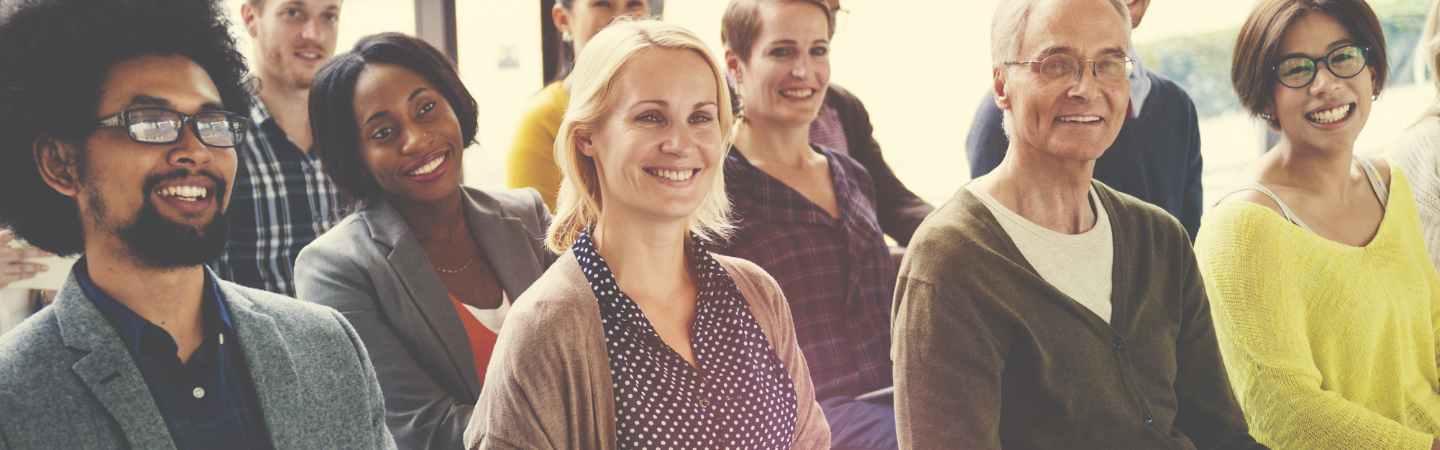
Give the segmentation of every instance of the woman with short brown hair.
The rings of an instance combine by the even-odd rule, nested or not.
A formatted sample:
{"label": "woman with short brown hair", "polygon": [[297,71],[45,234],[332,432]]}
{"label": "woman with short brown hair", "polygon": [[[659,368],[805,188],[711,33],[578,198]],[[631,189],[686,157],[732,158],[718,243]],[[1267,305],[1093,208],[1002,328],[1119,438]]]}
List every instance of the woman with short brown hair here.
{"label": "woman with short brown hair", "polygon": [[1243,105],[1281,134],[1279,142],[1258,160],[1251,183],[1225,197],[1207,214],[1195,247],[1211,302],[1217,338],[1237,397],[1256,436],[1267,445],[1280,449],[1440,448],[1440,372],[1437,368],[1437,315],[1440,310],[1440,278],[1425,254],[1415,204],[1404,172],[1381,161],[1355,157],[1354,144],[1387,77],[1385,41],[1377,18],[1364,0],[1261,0],[1243,27],[1234,52],[1232,80]]}

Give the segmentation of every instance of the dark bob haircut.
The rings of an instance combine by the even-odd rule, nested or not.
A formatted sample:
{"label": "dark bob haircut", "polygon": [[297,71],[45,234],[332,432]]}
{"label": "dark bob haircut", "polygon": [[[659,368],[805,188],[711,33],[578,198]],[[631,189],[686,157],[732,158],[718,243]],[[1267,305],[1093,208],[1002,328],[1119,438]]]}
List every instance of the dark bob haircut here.
{"label": "dark bob haircut", "polygon": [[[243,114],[249,112],[250,96],[243,86],[247,76],[244,58],[238,53],[226,19],[216,3],[209,0],[27,0],[11,6],[0,24],[0,194],[0,223],[31,244],[54,254],[69,255],[84,251],[81,221],[75,201],[53,190],[40,177],[33,149],[38,139],[55,139],[76,144],[77,149],[96,129],[101,86],[115,64],[143,56],[176,55],[187,57],[201,67],[216,85],[226,109]],[[77,163],[82,164],[87,156],[81,154]]]}
{"label": "dark bob haircut", "polygon": [[425,41],[399,33],[379,33],[361,38],[349,52],[337,56],[317,73],[309,97],[309,116],[316,148],[325,170],[339,189],[351,199],[363,203],[377,198],[384,192],[360,156],[360,130],[355,118],[355,96],[358,79],[368,64],[390,64],[413,71],[435,86],[456,114],[462,134],[462,146],[467,147],[473,143],[477,132],[477,103],[461,81],[453,64],[439,51]]}
{"label": "dark bob haircut", "polygon": [[[1233,54],[1232,67],[1232,84],[1242,104],[1252,115],[1261,116],[1273,101],[1275,87],[1278,82],[1274,69],[1281,59],[1281,44],[1286,32],[1299,18],[1311,13],[1322,13],[1338,21],[1359,46],[1367,48],[1366,57],[1367,65],[1374,75],[1375,96],[1383,90],[1388,74],[1388,60],[1385,40],[1379,20],[1365,0],[1263,0],[1257,5],[1241,28]],[[1271,119],[1271,125],[1276,126],[1277,122]]]}

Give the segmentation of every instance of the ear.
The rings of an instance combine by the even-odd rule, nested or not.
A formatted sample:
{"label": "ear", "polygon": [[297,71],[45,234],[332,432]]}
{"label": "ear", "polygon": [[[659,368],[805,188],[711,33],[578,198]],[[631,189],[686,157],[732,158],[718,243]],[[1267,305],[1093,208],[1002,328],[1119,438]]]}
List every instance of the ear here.
{"label": "ear", "polygon": [[1008,98],[1006,74],[1004,68],[997,67],[992,70],[992,88],[996,106],[1001,110],[1006,110],[1010,109],[1010,99]]}
{"label": "ear", "polygon": [[596,150],[593,142],[592,135],[587,132],[577,132],[575,140],[578,150],[587,157],[595,158],[596,154]]}
{"label": "ear", "polygon": [[568,32],[570,27],[569,24],[569,17],[563,6],[558,1],[551,7],[551,19],[558,32]]}
{"label": "ear", "polygon": [[724,53],[726,69],[731,78],[732,81],[738,85],[742,81],[740,76],[741,62],[738,56],[731,50],[727,48]]}
{"label": "ear", "polygon": [[241,17],[248,34],[252,39],[256,37],[258,32],[257,25],[257,20],[261,11],[257,10],[250,2],[246,1],[241,6]]}
{"label": "ear", "polygon": [[47,136],[36,137],[32,145],[32,157],[37,167],[39,174],[46,184],[59,193],[68,197],[77,197],[79,190],[79,160],[81,156],[76,148],[58,139]]}

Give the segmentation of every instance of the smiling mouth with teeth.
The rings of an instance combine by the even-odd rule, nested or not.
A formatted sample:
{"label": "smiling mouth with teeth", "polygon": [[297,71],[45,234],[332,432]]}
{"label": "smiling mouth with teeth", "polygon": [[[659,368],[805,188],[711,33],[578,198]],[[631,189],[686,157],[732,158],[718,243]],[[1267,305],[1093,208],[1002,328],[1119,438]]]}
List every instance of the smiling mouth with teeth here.
{"label": "smiling mouth with teeth", "polygon": [[797,88],[793,89],[785,89],[780,91],[781,95],[786,98],[805,99],[809,99],[815,94],[816,90],[807,88]]}
{"label": "smiling mouth with teeth", "polygon": [[179,200],[192,202],[207,199],[210,195],[210,190],[204,187],[196,186],[172,186],[161,189],[157,192],[161,197],[174,198]]}
{"label": "smiling mouth with teeth", "polygon": [[1088,115],[1080,115],[1078,116],[1062,116],[1057,119],[1060,121],[1070,123],[1080,123],[1085,124],[1098,122],[1102,119],[1098,116]]}
{"label": "smiling mouth with teeth", "polygon": [[1328,124],[1338,122],[1348,117],[1355,107],[1354,102],[1344,105],[1324,110],[1311,112],[1305,115],[1306,119],[1317,124]]}
{"label": "smiling mouth with teeth", "polygon": [[447,160],[448,156],[444,154],[433,159],[424,165],[413,170],[406,174],[410,176],[420,176],[427,175],[434,172],[436,170]]}
{"label": "smiling mouth with teeth", "polygon": [[682,170],[676,169],[645,169],[646,173],[656,177],[675,182],[682,182],[687,181],[694,177],[699,171],[699,169],[686,169]]}

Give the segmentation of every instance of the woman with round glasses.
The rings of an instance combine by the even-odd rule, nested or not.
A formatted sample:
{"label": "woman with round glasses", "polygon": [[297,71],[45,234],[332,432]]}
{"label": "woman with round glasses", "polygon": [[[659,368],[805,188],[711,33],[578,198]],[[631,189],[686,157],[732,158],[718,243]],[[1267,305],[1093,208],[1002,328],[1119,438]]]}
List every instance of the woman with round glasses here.
{"label": "woman with round glasses", "polygon": [[1394,165],[1403,169],[1410,178],[1414,195],[1417,203],[1424,236],[1432,262],[1440,270],[1440,1],[1431,1],[1431,8],[1416,52],[1430,73],[1436,97],[1418,120],[1407,129],[1402,137],[1388,146],[1387,155]]}
{"label": "woman with round glasses", "polygon": [[1378,20],[1364,0],[1261,0],[1241,30],[1234,53],[1232,82],[1244,106],[1282,134],[1278,143],[1259,159],[1248,185],[1224,197],[1206,216],[1195,247],[1211,301],[1217,337],[1235,392],[1255,435],[1264,443],[1278,449],[1440,448],[1440,363],[1437,358],[1440,311],[1440,278],[1424,251],[1415,204],[1404,172],[1381,161],[1355,157],[1354,144],[1388,76],[1385,43]]}

